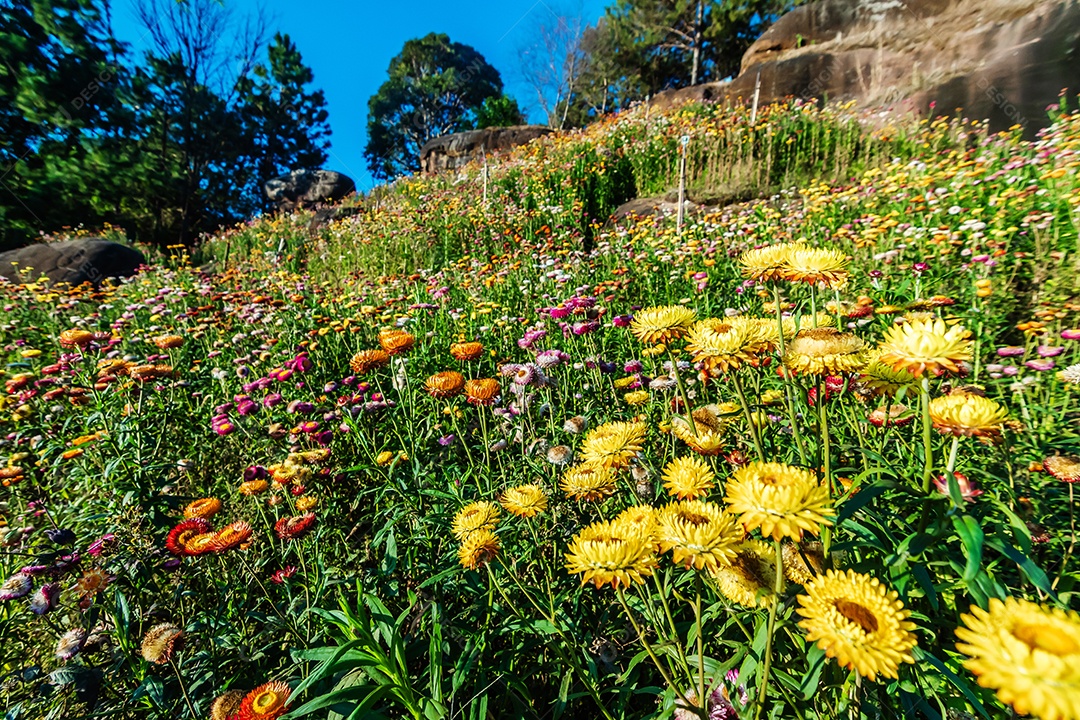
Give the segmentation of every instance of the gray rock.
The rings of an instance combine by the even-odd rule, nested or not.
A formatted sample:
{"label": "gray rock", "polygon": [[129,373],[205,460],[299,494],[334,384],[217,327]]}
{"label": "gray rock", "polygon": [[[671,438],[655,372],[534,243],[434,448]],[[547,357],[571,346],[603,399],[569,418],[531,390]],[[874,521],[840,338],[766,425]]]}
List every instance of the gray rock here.
{"label": "gray rock", "polygon": [[483,155],[506,150],[530,142],[553,132],[549,127],[532,125],[494,127],[440,136],[429,141],[421,148],[420,155],[421,167],[424,172],[433,173],[460,168],[472,160],[481,158]]}
{"label": "gray rock", "polygon": [[29,278],[36,279],[43,274],[55,283],[61,282],[77,285],[88,282],[97,287],[107,278],[120,278],[133,276],[140,265],[146,264],[146,257],[137,250],[125,245],[99,238],[89,238],[53,243],[39,243],[0,253],[0,276],[12,281],[20,280],[19,269],[33,268]]}
{"label": "gray rock", "polygon": [[785,14],[746,51],[740,75],[730,82],[712,83],[661,93],[652,102],[662,108],[688,101],[751,102],[759,75],[762,104],[792,98],[856,101],[858,105],[924,116],[958,113],[972,119],[988,119],[991,131],[1021,124],[1029,135],[1049,124],[1046,107],[1057,102],[1060,92],[1072,96],[1080,92],[1080,4],[1072,0],[1001,0],[992,4],[976,0],[817,0]]}
{"label": "gray rock", "polygon": [[291,209],[338,201],[356,191],[354,180],[345,175],[334,171],[322,170],[300,169],[267,181],[263,186],[266,197],[283,209]]}

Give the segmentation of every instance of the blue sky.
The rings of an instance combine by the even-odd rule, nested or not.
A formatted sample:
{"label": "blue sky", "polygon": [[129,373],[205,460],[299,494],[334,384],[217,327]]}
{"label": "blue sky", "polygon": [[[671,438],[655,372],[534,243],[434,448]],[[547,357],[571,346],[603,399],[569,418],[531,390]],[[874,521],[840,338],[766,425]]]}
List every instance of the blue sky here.
{"label": "blue sky", "polygon": [[[351,175],[361,190],[372,186],[362,154],[366,139],[366,102],[386,78],[386,71],[392,57],[399,53],[405,41],[434,31],[448,34],[451,40],[473,46],[501,72],[507,91],[528,111],[532,120],[540,120],[539,110],[530,107],[530,91],[518,76],[518,51],[539,19],[560,7],[592,23],[602,15],[607,0],[572,0],[559,5],[557,0],[471,0],[460,2],[439,2],[435,0],[380,0],[376,2],[351,0],[223,0],[239,13],[253,11],[262,4],[272,21],[270,30],[288,33],[315,74],[314,86],[325,90],[332,129],[332,145],[327,167]],[[131,0],[114,0],[113,15],[114,29],[119,39],[129,42],[139,57],[147,48],[146,42],[138,43],[144,32],[136,19]]]}

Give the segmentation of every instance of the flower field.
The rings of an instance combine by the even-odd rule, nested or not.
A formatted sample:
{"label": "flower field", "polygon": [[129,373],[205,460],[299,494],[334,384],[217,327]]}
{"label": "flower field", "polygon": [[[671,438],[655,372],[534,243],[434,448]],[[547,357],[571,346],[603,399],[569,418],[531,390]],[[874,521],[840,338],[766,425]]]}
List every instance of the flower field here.
{"label": "flower field", "polygon": [[[353,202],[348,215],[310,234],[307,213],[256,220],[207,241],[196,264],[181,252],[115,287],[69,289],[34,280],[0,286],[0,632],[0,684],[8,718],[710,718],[1080,718],[1080,625],[1073,483],[1080,479],[1080,114],[1062,112],[1034,142],[955,120],[885,128],[843,110],[794,105],[768,107],[752,127],[746,110],[694,105],[662,113],[633,110],[447,177],[407,179]],[[716,206],[691,215],[602,220],[633,194],[660,194],[677,182],[677,152],[686,136],[691,190]]]}

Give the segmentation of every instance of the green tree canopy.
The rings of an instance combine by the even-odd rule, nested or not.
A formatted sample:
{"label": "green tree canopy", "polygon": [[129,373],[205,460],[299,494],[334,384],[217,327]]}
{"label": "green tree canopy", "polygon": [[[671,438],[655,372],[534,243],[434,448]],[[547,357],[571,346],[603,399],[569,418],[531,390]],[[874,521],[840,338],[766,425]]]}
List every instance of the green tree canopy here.
{"label": "green tree canopy", "polygon": [[597,24],[583,33],[582,42],[586,60],[576,95],[576,108],[569,114],[579,123],[599,112],[612,110],[664,90],[720,80],[737,74],[745,51],[777,17],[795,4],[790,0],[616,0]]}
{"label": "green tree canopy", "polygon": [[277,33],[268,49],[269,65],[257,64],[252,76],[242,77],[239,82],[241,110],[250,144],[250,160],[254,167],[254,181],[260,184],[273,177],[297,168],[319,168],[326,162],[330,131],[325,97],[322,90],[309,90],[305,87],[315,79],[311,69],[304,65],[299,51],[288,35]]}
{"label": "green tree canopy", "polygon": [[309,88],[314,78],[291,39],[279,33],[267,47],[260,17],[233,17],[221,0],[143,0],[137,9],[148,28],[151,50],[135,62],[107,30],[103,0],[0,0],[0,205],[0,249],[25,243],[36,235],[80,224],[93,229],[107,223],[124,228],[133,239],[160,243],[193,242],[200,234],[243,219],[263,207],[262,182],[291,168],[320,166],[325,160],[329,131],[323,93]]}
{"label": "green tree canopy", "polygon": [[419,151],[426,142],[441,135],[475,128],[478,114],[487,99],[502,96],[503,84],[499,73],[475,48],[451,41],[447,35],[432,33],[424,37],[407,41],[400,54],[393,58],[388,69],[388,78],[368,101],[368,142],[364,152],[371,174],[378,179],[389,179],[419,169]]}

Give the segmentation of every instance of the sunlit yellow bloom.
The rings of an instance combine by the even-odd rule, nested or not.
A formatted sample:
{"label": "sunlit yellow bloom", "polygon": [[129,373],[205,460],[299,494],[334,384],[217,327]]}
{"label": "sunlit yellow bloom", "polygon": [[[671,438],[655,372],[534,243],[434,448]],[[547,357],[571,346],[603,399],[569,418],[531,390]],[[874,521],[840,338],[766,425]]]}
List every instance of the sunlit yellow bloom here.
{"label": "sunlit yellow bloom", "polygon": [[1021,715],[1037,717],[1043,720],[1075,720],[1080,717],[1080,616],[1076,612],[1013,598],[1003,601],[992,597],[986,611],[972,605],[969,614],[960,615],[963,625],[956,629],[957,649],[968,657],[963,666],[976,676],[981,686],[995,690],[999,699],[1010,705]]}
{"label": "sunlit yellow bloom", "polygon": [[641,450],[647,430],[646,424],[641,422],[610,422],[593,429],[586,436],[581,449],[581,456],[585,462],[608,468],[623,468],[628,466],[631,459],[635,457]]}
{"label": "sunlit yellow bloom", "polygon": [[621,512],[613,521],[615,524],[625,524],[638,532],[642,532],[651,537],[655,533],[657,518],[657,513],[656,509],[648,505],[634,505]]}
{"label": "sunlit yellow bloom", "polygon": [[451,527],[453,534],[461,541],[471,533],[484,529],[492,530],[498,522],[500,515],[499,507],[496,503],[488,501],[475,501],[462,508],[455,516]]}
{"label": "sunlit yellow bloom", "polygon": [[684,336],[696,318],[696,313],[693,309],[679,305],[647,308],[637,312],[630,326],[630,332],[641,342],[647,344],[668,343],[673,340]]}
{"label": "sunlit yellow bloom", "polygon": [[656,537],[662,552],[672,551],[674,563],[698,569],[708,568],[713,571],[719,564],[729,562],[734,556],[735,546],[743,540],[744,534],[734,518],[715,503],[698,500],[686,500],[669,503],[660,510],[657,520]]}
{"label": "sunlit yellow bloom", "polygon": [[792,252],[806,246],[785,243],[748,250],[738,260],[743,276],[758,281],[781,280],[784,276],[783,271],[785,264]]}
{"label": "sunlit yellow bloom", "polygon": [[798,596],[799,607],[797,611],[804,619],[798,623],[806,632],[808,641],[813,642],[846,669],[854,669],[864,677],[874,680],[878,675],[896,679],[899,664],[915,662],[910,652],[918,642],[912,631],[916,626],[908,620],[909,614],[895,591],[891,591],[875,578],[849,570],[845,572],[829,571],[804,586],[805,594]]}
{"label": "sunlit yellow bloom", "polygon": [[776,561],[774,549],[770,544],[759,540],[747,539],[735,546],[734,550],[735,554],[728,563],[720,564],[710,572],[720,592],[733,602],[749,607],[763,607],[770,603],[775,593],[776,573]]}
{"label": "sunlit yellow bloom", "polygon": [[958,372],[960,363],[971,360],[971,347],[970,332],[959,325],[948,326],[943,320],[937,319],[930,321],[916,321],[892,326],[886,331],[880,346],[879,362],[896,370],[905,370],[918,379],[927,371],[935,376],[947,372]]}
{"label": "sunlit yellow bloom", "polygon": [[727,428],[733,422],[732,418],[724,417],[721,408],[717,405],[711,404],[693,410],[691,414],[695,425],[696,435],[686,418],[679,416],[673,417],[671,425],[671,432],[691,449],[701,455],[712,456],[721,453],[725,444],[724,439]]}
{"label": "sunlit yellow bloom", "polygon": [[973,436],[994,438],[1000,436],[1002,428],[1008,417],[1007,410],[994,400],[979,395],[962,392],[954,392],[948,395],[931,399],[929,411],[934,427],[947,435],[974,437]]}
{"label": "sunlit yellow bloom", "polygon": [[814,472],[780,463],[753,462],[736,470],[727,483],[725,500],[729,505],[730,512],[737,514],[748,532],[759,527],[763,535],[775,539],[789,538],[800,540],[804,531],[817,535],[821,524],[831,524],[827,517],[835,514],[830,501],[827,487],[819,484]]}
{"label": "sunlit yellow bloom", "polygon": [[599,501],[615,493],[616,481],[614,471],[606,467],[589,463],[583,463],[567,469],[560,482],[560,487],[568,497],[582,501]]}
{"label": "sunlit yellow bloom", "polygon": [[832,288],[838,288],[845,284],[848,278],[847,257],[843,252],[831,249],[803,247],[794,247],[787,253],[780,271],[783,279],[796,282],[804,282],[813,284],[824,283]]}
{"label": "sunlit yellow bloom", "polygon": [[464,537],[458,552],[459,564],[468,569],[476,569],[496,558],[501,548],[500,539],[489,529],[483,528],[470,533]]}
{"label": "sunlit yellow bloom", "polygon": [[708,319],[698,322],[692,327],[688,336],[687,349],[696,360],[703,363],[710,374],[717,375],[736,369],[744,364],[754,362],[759,355],[769,350],[770,346],[768,331],[762,324],[747,318],[736,317],[729,319]]}
{"label": "sunlit yellow bloom", "polygon": [[547,507],[547,497],[541,486],[534,484],[526,484],[512,487],[503,492],[499,502],[506,511],[518,517],[531,518],[543,512]]}
{"label": "sunlit yellow bloom", "polygon": [[582,574],[582,585],[591,582],[598,588],[608,584],[615,588],[627,588],[636,583],[643,583],[657,564],[654,542],[648,533],[634,528],[626,522],[598,522],[585,528],[573,538],[565,555],[567,561],[566,568],[571,574]]}
{"label": "sunlit yellow bloom", "polygon": [[665,487],[670,495],[680,500],[689,499],[697,499],[706,495],[714,486],[714,475],[710,467],[698,457],[677,457],[665,466],[662,475]]}
{"label": "sunlit yellow bloom", "polygon": [[811,375],[843,375],[859,369],[865,364],[864,341],[855,335],[840,332],[832,328],[817,328],[799,332],[787,346],[783,360],[786,367],[798,374]]}

